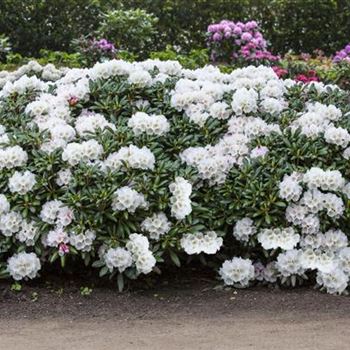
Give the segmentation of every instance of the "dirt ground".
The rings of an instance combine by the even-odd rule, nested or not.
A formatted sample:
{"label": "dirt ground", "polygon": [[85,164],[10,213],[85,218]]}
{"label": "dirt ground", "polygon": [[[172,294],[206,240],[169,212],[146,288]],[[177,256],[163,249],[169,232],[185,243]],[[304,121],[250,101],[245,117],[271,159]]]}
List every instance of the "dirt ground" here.
{"label": "dirt ground", "polygon": [[80,292],[81,283],[74,281],[63,286],[50,282],[24,286],[20,292],[11,292],[9,284],[4,283],[0,284],[0,350],[127,350],[131,349],[168,350],[187,349],[214,350],[239,350],[243,349],[256,350],[345,350],[350,348],[350,296],[331,296],[306,288],[290,290],[280,290],[265,288],[256,288],[245,290],[216,288],[218,284],[207,278],[190,279],[171,279],[146,290],[137,289],[120,293],[110,286],[94,286],[90,295],[82,296]]}

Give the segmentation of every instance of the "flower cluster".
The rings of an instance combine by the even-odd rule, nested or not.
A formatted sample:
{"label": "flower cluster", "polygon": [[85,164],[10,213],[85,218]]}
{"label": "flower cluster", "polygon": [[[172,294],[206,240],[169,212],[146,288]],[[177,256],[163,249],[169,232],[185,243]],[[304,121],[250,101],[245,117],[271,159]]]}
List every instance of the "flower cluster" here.
{"label": "flower cluster", "polygon": [[252,263],[249,259],[237,258],[232,258],[234,259],[225,261],[219,271],[221,277],[227,285],[239,285],[244,287],[248,285],[250,281],[254,279],[255,273],[254,267]]}
{"label": "flower cluster", "polygon": [[246,217],[237,221],[235,225],[233,230],[233,234],[236,239],[240,241],[248,241],[250,237],[254,235],[257,231],[256,226],[255,228],[254,223],[251,219]]}
{"label": "flower cluster", "polygon": [[134,213],[138,207],[147,208],[147,203],[143,195],[139,193],[133,189],[127,186],[118,189],[114,194],[112,205],[112,209],[116,211],[122,211],[126,210],[130,213]]}
{"label": "flower cluster", "polygon": [[223,20],[219,23],[209,25],[207,29],[207,35],[209,47],[211,48],[211,57],[213,61],[219,61],[223,60],[226,62],[233,60],[245,61],[250,63],[255,62],[271,62],[276,61],[280,58],[267,50],[267,43],[262,34],[256,21],[249,21],[245,23],[226,20]]}
{"label": "flower cluster", "polygon": [[[59,79],[63,76],[66,71],[66,68],[57,69],[54,65],[48,64],[42,67],[37,61],[31,61],[14,71],[0,71],[0,87],[4,90],[0,91],[3,96],[9,96],[11,93],[11,91],[22,92],[26,91],[27,87],[25,86],[28,85],[28,89],[41,89],[45,90],[48,85],[43,83],[46,81],[55,81]],[[40,77],[42,81],[41,82],[36,78]]]}
{"label": "flower cluster", "polygon": [[156,260],[149,248],[149,243],[147,237],[140,234],[134,233],[130,235],[129,240],[126,245],[127,250],[130,252],[136,268],[137,272],[140,273],[147,274],[151,272],[156,263]]}
{"label": "flower cluster", "polygon": [[317,72],[314,70],[308,70],[306,73],[302,74],[297,74],[294,79],[298,82],[307,83],[309,83],[315,81],[319,81],[319,77],[317,76]]}
{"label": "flower cluster", "polygon": [[41,267],[40,261],[37,256],[33,253],[27,253],[23,252],[13,255],[8,261],[8,268],[9,272],[13,279],[20,280],[25,277],[32,279],[36,277],[38,272]]}
{"label": "flower cluster", "polygon": [[151,239],[159,240],[160,236],[164,235],[168,233],[171,227],[171,225],[164,212],[154,213],[151,217],[147,217],[141,224],[141,228],[143,231],[148,233]]}
{"label": "flower cluster", "polygon": [[223,238],[217,236],[216,232],[211,231],[203,233],[199,232],[192,234],[190,233],[183,236],[180,242],[181,246],[185,251],[188,255],[196,254],[200,254],[202,251],[206,254],[215,254],[220,248],[223,242]]}
{"label": "flower cluster", "polygon": [[125,248],[120,247],[114,248],[110,248],[104,253],[103,258],[109,270],[111,271],[115,268],[117,268],[120,274],[128,268],[134,265],[138,274],[142,273],[146,274],[150,273],[155,265],[156,261],[152,253],[149,249],[149,243],[147,238],[140,234],[134,233],[130,235],[130,236]]}
{"label": "flower cluster", "polygon": [[82,37],[73,41],[73,44],[83,59],[85,64],[89,65],[89,66],[97,62],[115,58],[117,51],[113,43],[104,38],[100,39],[92,38],[82,36]]}
{"label": "flower cluster", "polygon": [[[277,263],[277,268],[284,277],[288,277],[292,275],[303,275],[308,269],[317,271],[317,282],[326,288],[329,293],[341,293],[346,289],[348,278],[347,267],[343,268],[342,261],[346,261],[345,266],[349,263],[347,252],[348,239],[346,234],[339,229],[331,228],[324,233],[320,232],[330,217],[333,220],[342,216],[345,209],[341,194],[346,186],[346,181],[339,170],[326,170],[316,167],[312,167],[304,173],[295,173],[286,177],[280,184],[280,196],[290,203],[286,210],[286,220],[299,229],[301,234],[297,234],[293,228],[268,230],[263,230],[258,234],[258,239],[265,249],[275,249],[279,247],[286,251],[278,256]],[[285,230],[289,230],[289,235],[282,234]],[[278,244],[279,240],[284,240],[283,244]]]}
{"label": "flower cluster", "polygon": [[69,238],[69,240],[70,244],[78,250],[84,252],[88,252],[92,249],[92,245],[96,237],[96,233],[92,230],[87,230],[86,232],[77,234],[72,233]]}
{"label": "flower cluster", "polygon": [[169,189],[172,194],[170,201],[171,205],[171,215],[178,220],[182,220],[183,219],[192,212],[192,209],[190,197],[192,192],[192,185],[185,179],[181,177],[177,177],[174,182],[169,185]]}
{"label": "flower cluster", "polygon": [[311,138],[323,136],[328,143],[338,145],[344,148],[346,147],[349,141],[349,135],[347,130],[341,127],[337,127],[333,124],[340,121],[344,117],[341,110],[333,105],[325,105],[318,102],[307,104],[306,112],[300,114],[300,116],[291,123],[290,127],[294,131],[299,129],[301,133]]}
{"label": "flower cluster", "polygon": [[257,237],[259,242],[265,250],[274,249],[280,248],[284,250],[290,250],[294,248],[300,240],[300,236],[295,231],[292,227],[282,229],[278,228],[272,229],[262,229],[259,233]]}
{"label": "flower cluster", "polygon": [[100,165],[102,169],[115,171],[126,166],[135,169],[148,169],[153,170],[155,165],[155,157],[153,153],[146,147],[139,148],[133,145],[129,145],[131,146],[121,148],[116,152],[111,153]]}
{"label": "flower cluster", "polygon": [[333,62],[335,63],[346,62],[350,62],[350,44],[347,44],[343,49],[337,52],[333,58]]}
{"label": "flower cluster", "polygon": [[27,192],[31,191],[35,184],[36,184],[35,175],[29,171],[25,171],[23,174],[17,171],[9,178],[8,188],[9,187],[10,192],[14,193],[18,193],[22,195],[26,194]]}
{"label": "flower cluster", "polygon": [[162,115],[149,115],[145,113],[141,112],[137,112],[130,118],[128,122],[128,126],[132,129],[135,135],[139,135],[143,133],[150,135],[155,135],[159,136],[163,135],[168,132],[170,128],[169,123],[166,118]]}

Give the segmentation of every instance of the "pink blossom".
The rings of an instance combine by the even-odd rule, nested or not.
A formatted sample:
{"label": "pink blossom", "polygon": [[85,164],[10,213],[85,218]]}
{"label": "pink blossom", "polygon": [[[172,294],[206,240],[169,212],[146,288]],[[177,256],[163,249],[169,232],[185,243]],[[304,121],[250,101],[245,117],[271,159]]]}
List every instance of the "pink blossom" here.
{"label": "pink blossom", "polygon": [[215,33],[213,36],[213,40],[216,41],[220,41],[222,38],[222,34],[218,33]]}
{"label": "pink blossom", "polygon": [[252,35],[250,33],[246,32],[245,32],[241,35],[241,39],[245,41],[250,41],[252,39]]}
{"label": "pink blossom", "polygon": [[58,252],[60,256],[62,256],[68,253],[69,253],[69,246],[67,244],[63,243],[61,243],[58,248]]}
{"label": "pink blossom", "polygon": [[251,30],[257,28],[257,26],[258,26],[256,21],[250,21],[245,24],[246,29]]}
{"label": "pink blossom", "polygon": [[240,27],[236,26],[233,31],[233,33],[237,35],[241,35],[242,31],[242,29]]}
{"label": "pink blossom", "polygon": [[209,45],[212,49],[210,56],[212,60],[218,61],[243,60],[243,62],[253,62],[258,63],[261,61],[271,61],[271,62],[279,60],[279,57],[274,55],[266,49],[267,43],[259,29],[256,21],[250,21],[246,23],[229,21],[230,20],[223,20],[219,23],[209,25],[207,32],[208,41]]}
{"label": "pink blossom", "polygon": [[75,106],[78,102],[79,101],[77,97],[73,96],[69,98],[68,102],[70,106]]}

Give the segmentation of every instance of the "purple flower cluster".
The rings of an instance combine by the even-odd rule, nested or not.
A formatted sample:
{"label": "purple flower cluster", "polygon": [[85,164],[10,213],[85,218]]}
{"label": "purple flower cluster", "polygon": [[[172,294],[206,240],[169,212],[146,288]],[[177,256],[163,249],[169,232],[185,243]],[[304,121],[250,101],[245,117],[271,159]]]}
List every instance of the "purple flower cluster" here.
{"label": "purple flower cluster", "polygon": [[208,39],[212,39],[214,41],[220,41],[224,39],[233,39],[237,45],[241,45],[242,42],[247,42],[251,41],[262,48],[266,48],[266,42],[263,38],[262,34],[258,30],[258,25],[256,21],[250,21],[246,23],[238,22],[236,23],[232,21],[227,20],[223,20],[217,24],[212,24],[208,26],[208,33],[213,35]]}
{"label": "purple flower cluster", "polygon": [[267,43],[262,34],[256,21],[249,21],[245,23],[226,20],[222,20],[219,24],[212,24],[208,26],[207,33],[208,43],[211,50],[211,57],[213,61],[220,61],[229,62],[233,60],[249,61],[250,63],[253,61],[275,61],[280,58],[267,51]]}
{"label": "purple flower cluster", "polygon": [[106,60],[114,59],[117,54],[117,50],[112,42],[110,42],[104,38],[100,39],[92,38],[89,36],[82,36],[75,40],[74,40],[73,44],[76,48],[77,52],[79,52],[84,63],[84,65],[91,66],[98,62],[102,62]]}
{"label": "purple flower cluster", "polygon": [[96,40],[94,39],[91,44],[94,48],[98,49],[105,52],[115,53],[116,51],[114,44],[105,39]]}
{"label": "purple flower cluster", "polygon": [[350,44],[347,44],[344,49],[340,50],[341,51],[336,52],[336,54],[333,58],[333,62],[336,63],[345,62],[343,61],[348,62],[350,63]]}

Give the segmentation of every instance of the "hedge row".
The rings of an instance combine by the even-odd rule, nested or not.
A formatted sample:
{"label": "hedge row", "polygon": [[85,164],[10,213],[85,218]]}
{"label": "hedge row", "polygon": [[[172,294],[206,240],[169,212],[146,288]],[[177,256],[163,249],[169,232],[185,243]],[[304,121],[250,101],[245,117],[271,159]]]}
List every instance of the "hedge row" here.
{"label": "hedge row", "polygon": [[16,51],[26,55],[36,55],[40,49],[63,50],[69,49],[72,40],[81,34],[88,34],[97,29],[103,13],[109,10],[119,8],[141,8],[157,16],[159,20],[157,27],[158,33],[149,49],[153,51],[164,49],[167,44],[177,45],[186,50],[205,45],[205,32],[208,24],[225,18],[233,20],[245,20],[254,19],[260,21],[266,36],[272,43],[274,52],[283,53],[291,49],[297,52],[309,52],[320,47],[329,54],[344,46],[350,35],[350,2],[346,0],[202,0],[195,1],[175,0],[98,0],[28,0],[24,2],[20,0],[2,0],[0,7],[0,32],[9,36]]}

